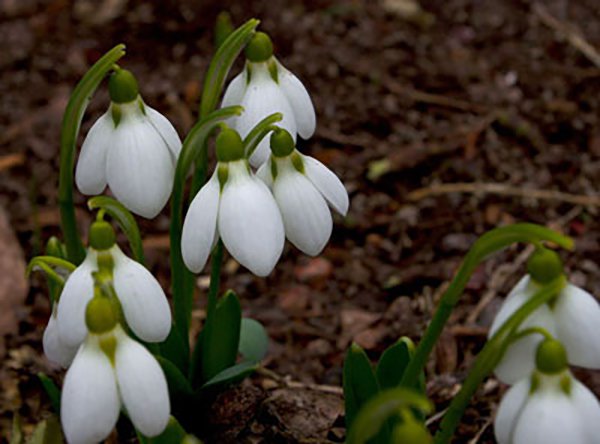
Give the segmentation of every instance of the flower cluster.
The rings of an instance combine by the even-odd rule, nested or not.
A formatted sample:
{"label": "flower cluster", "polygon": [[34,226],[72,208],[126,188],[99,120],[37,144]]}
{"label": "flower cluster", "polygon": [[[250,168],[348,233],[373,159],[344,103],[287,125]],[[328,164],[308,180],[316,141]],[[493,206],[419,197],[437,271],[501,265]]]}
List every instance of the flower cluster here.
{"label": "flower cluster", "polygon": [[107,437],[115,426],[122,404],[136,428],[146,436],[156,436],[164,430],[169,419],[170,407],[166,379],[158,363],[149,351],[126,333],[129,329],[139,338],[149,342],[160,342],[165,340],[171,328],[171,313],[165,294],[156,279],[140,264],[128,258],[115,243],[115,233],[108,222],[95,221],[90,230],[90,245],[85,260],[69,276],[55,306],[44,334],[44,350],[49,359],[68,368],[63,387],[61,403],[61,419],[68,442],[77,443],[99,442]]}

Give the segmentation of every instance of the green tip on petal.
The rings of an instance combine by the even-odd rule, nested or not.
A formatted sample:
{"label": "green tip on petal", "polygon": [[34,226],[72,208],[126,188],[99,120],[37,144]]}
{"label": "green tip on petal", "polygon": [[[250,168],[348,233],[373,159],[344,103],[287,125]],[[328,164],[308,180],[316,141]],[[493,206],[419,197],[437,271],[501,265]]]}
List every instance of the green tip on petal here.
{"label": "green tip on petal", "polygon": [[274,130],[270,138],[270,142],[271,150],[274,156],[279,157],[285,157],[289,155],[294,151],[295,147],[295,143],[290,133],[284,129],[280,129]]}
{"label": "green tip on petal", "polygon": [[91,226],[89,236],[89,242],[90,246],[96,250],[106,250],[110,248],[115,245],[116,239],[116,235],[114,230],[112,226],[108,222],[104,221],[95,221]]}
{"label": "green tip on petal", "polygon": [[118,321],[117,314],[110,300],[98,294],[91,299],[86,308],[85,319],[88,330],[95,334],[101,334],[111,331],[116,325]]}
{"label": "green tip on petal", "polygon": [[538,347],[536,353],[536,366],[539,371],[546,374],[555,374],[563,371],[568,367],[567,355],[566,351],[561,342],[553,339],[546,339]]}
{"label": "green tip on petal", "polygon": [[220,132],[216,140],[216,154],[219,162],[228,162],[240,160],[244,157],[244,149],[242,140],[239,134],[234,129],[227,128]]}
{"label": "green tip on petal", "polygon": [[118,69],[110,76],[109,83],[109,92],[111,101],[119,104],[131,102],[136,99],[139,93],[139,90],[137,81],[133,74],[129,71],[124,69]]}
{"label": "green tip on petal", "polygon": [[541,284],[547,284],[563,274],[563,267],[562,262],[558,254],[551,250],[544,248],[537,248],[527,261],[527,269],[533,280]]}
{"label": "green tip on petal", "polygon": [[266,33],[262,32],[257,32],[253,37],[248,44],[245,49],[245,55],[247,59],[251,62],[257,63],[266,61],[272,57],[273,53],[273,44],[270,38]]}
{"label": "green tip on petal", "polygon": [[402,423],[394,429],[392,442],[395,444],[430,444],[432,441],[432,437],[424,425],[414,420],[410,420]]}

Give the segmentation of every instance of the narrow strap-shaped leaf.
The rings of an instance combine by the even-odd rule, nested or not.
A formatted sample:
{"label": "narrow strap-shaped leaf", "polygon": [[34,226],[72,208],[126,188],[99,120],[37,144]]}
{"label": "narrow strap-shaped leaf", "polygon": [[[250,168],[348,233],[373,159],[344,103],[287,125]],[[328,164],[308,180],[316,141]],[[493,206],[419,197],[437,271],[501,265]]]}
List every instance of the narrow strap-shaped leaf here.
{"label": "narrow strap-shaped leaf", "polygon": [[161,366],[166,377],[169,388],[170,397],[174,399],[191,395],[193,391],[187,379],[175,364],[162,356],[156,355],[155,357]]}
{"label": "narrow strap-shaped leaf", "polygon": [[94,210],[99,209],[103,210],[113,218],[118,224],[121,229],[125,234],[129,242],[134,259],[143,265],[145,261],[142,240],[139,228],[134,216],[122,203],[108,196],[96,196],[88,200],[87,205],[90,210]]}
{"label": "narrow strap-shaped leaf", "polygon": [[187,342],[189,325],[191,320],[191,313],[193,297],[193,282],[194,276],[186,267],[182,259],[181,243],[183,220],[184,189],[187,176],[194,162],[205,148],[208,137],[220,125],[223,120],[240,114],[243,109],[238,106],[221,109],[212,113],[206,118],[197,123],[188,134],[184,141],[177,163],[171,200],[170,249],[172,291],[173,295],[175,326],[179,331],[180,337],[184,339],[189,354],[189,346]]}
{"label": "narrow strap-shaped leaf", "polygon": [[78,231],[73,200],[74,164],[77,141],[82,119],[88,104],[97,87],[116,62],[125,54],[125,46],[121,44],[116,46],[96,62],[87,72],[75,88],[67,105],[63,118],[60,142],[59,200],[61,215],[61,227],[67,250],[69,260],[77,264],[83,261],[85,253]]}
{"label": "narrow strap-shaped leaf", "polygon": [[65,283],[65,279],[56,272],[53,267],[56,262],[64,262],[66,266],[61,266],[70,272],[74,269],[67,268],[67,264],[72,265],[71,263],[55,257],[47,256],[39,256],[32,258],[27,267],[25,275],[29,276],[33,270],[40,270],[44,272],[46,277],[51,284],[53,290],[49,292],[52,303],[56,302]]}
{"label": "narrow strap-shaped leaf", "polygon": [[246,360],[258,362],[265,357],[268,349],[269,341],[268,335],[263,325],[259,322],[253,319],[247,318],[243,318],[241,324],[239,346],[239,352]]}
{"label": "narrow strap-shaped leaf", "polygon": [[220,389],[226,386],[235,384],[242,380],[252,373],[258,368],[258,363],[250,361],[245,361],[226,369],[216,375],[205,383],[200,389],[199,393],[201,394],[209,390],[215,390]]}
{"label": "narrow strap-shaped leaf", "polygon": [[201,362],[200,366],[201,372],[200,378],[204,382],[209,380],[219,373],[235,364],[238,351],[240,338],[241,314],[241,307],[238,299],[234,292],[228,291],[219,302],[212,316],[207,317],[206,321],[202,334],[202,345]]}
{"label": "narrow strap-shaped leaf", "polygon": [[22,429],[22,422],[19,414],[15,411],[13,418],[11,434],[11,439],[9,444],[24,444],[24,439]]}
{"label": "narrow strap-shaped leaf", "polygon": [[403,337],[394,344],[385,350],[380,359],[376,369],[377,379],[382,390],[392,388],[399,386],[403,374],[414,352],[414,345],[408,337]]}
{"label": "narrow strap-shaped leaf", "polygon": [[260,22],[255,19],[251,19],[231,33],[218,48],[216,53],[211,62],[204,81],[204,86],[200,106],[200,117],[204,118],[215,109],[220,98],[224,83],[228,73],[237,57],[254,34],[256,28]]}
{"label": "narrow strap-shaped leaf", "polygon": [[44,389],[50,400],[54,412],[58,415],[60,414],[60,404],[61,392],[60,390],[53,381],[53,380],[43,373],[39,372],[37,375]]}
{"label": "narrow strap-shaped leaf", "polygon": [[51,416],[38,424],[35,429],[31,437],[27,442],[27,444],[62,444],[64,441],[59,421],[55,416]]}
{"label": "narrow strap-shaped leaf", "polygon": [[174,364],[183,375],[187,374],[189,366],[189,346],[186,338],[182,338],[178,329],[173,324],[166,340],[159,344],[160,355]]}
{"label": "narrow strap-shaped leaf", "polygon": [[244,151],[247,158],[251,156],[261,141],[272,131],[278,128],[274,124],[282,120],[283,116],[281,113],[275,113],[266,117],[262,120],[248,133],[243,142],[244,146]]}
{"label": "narrow strap-shaped leaf", "polygon": [[182,442],[186,436],[186,432],[176,419],[172,416],[171,416],[168,423],[166,428],[162,433],[155,437],[150,438],[143,436],[138,430],[137,435],[138,439],[141,444],[178,444]]}

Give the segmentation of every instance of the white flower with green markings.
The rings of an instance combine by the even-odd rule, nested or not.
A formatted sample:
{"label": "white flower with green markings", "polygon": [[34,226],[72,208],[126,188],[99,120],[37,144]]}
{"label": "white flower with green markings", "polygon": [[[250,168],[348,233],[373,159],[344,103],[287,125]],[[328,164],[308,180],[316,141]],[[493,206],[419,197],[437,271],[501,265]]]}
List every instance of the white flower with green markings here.
{"label": "white flower with green markings", "polygon": [[349,203],[348,194],[343,184],[335,174],[319,161],[311,157],[303,155],[296,150],[294,141],[289,132],[281,128],[273,132],[270,139],[272,153],[268,161],[262,165],[257,174],[271,189],[282,215],[287,239],[304,253],[313,256],[318,255],[329,240],[332,230],[332,216],[328,204],[343,217],[347,214]]}
{"label": "white flower with green markings", "polygon": [[[594,369],[600,368],[600,306],[593,296],[584,290],[572,284],[568,283],[551,303],[543,305],[530,315],[521,325],[520,331],[533,327],[542,327],[564,344],[568,351],[569,364]],[[545,249],[537,249],[528,262],[529,273],[511,291],[497,315],[490,329],[489,336],[491,337],[511,315],[527,302],[543,285],[562,273],[562,265],[559,257],[555,252]],[[510,345],[495,372],[499,379],[506,383],[512,384],[529,374],[534,368],[534,357],[536,348],[542,339],[537,335],[526,335]]]}
{"label": "white flower with green markings", "polygon": [[285,239],[283,224],[277,204],[267,186],[253,174],[245,157],[241,138],[235,130],[225,129],[217,136],[216,145],[218,163],[213,175],[195,196],[185,217],[183,228],[181,246],[184,262],[191,271],[198,273],[204,268],[209,255],[219,238],[223,241],[224,246],[239,263],[258,276],[266,276],[272,271],[282,253]]}
{"label": "white flower with green markings", "polygon": [[111,225],[104,221],[97,221],[92,224],[90,231],[90,243],[85,260],[69,276],[61,293],[57,309],[56,320],[59,339],[66,347],[76,347],[84,341],[88,330],[85,323],[85,311],[88,303],[94,295],[94,273],[98,272],[105,273],[112,282],[127,324],[140,339],[149,342],[161,342],[168,336],[171,326],[171,312],[166,296],[159,283],[143,265],[127,257],[115,243],[115,234]]}
{"label": "white flower with green markings", "polygon": [[[243,71],[232,80],[224,94],[222,106],[240,105],[245,109],[241,115],[230,120],[229,124],[241,134],[242,138],[246,136],[259,121],[274,113],[281,113],[283,117],[279,125],[290,133],[295,141],[298,133],[304,140],[310,138],[314,133],[316,125],[316,118],[313,103],[306,89],[300,80],[280,63],[273,55],[273,45],[268,35],[262,32],[257,32],[246,48],[247,63]],[[269,141],[265,138],[251,155],[249,160],[254,167],[258,167],[266,161],[269,155]]]}
{"label": "white flower with green markings", "polygon": [[538,347],[535,357],[537,368],[510,388],[501,401],[495,420],[495,435],[499,444],[563,444],[567,443],[588,444],[596,444],[600,435],[600,404],[591,391],[573,377],[567,367],[567,352],[560,342],[547,338]]}
{"label": "white flower with green markings", "polygon": [[67,345],[61,338],[59,332],[57,318],[57,304],[53,304],[52,311],[47,325],[43,335],[43,349],[46,356],[51,362],[58,364],[65,368],[70,365],[78,349],[79,344],[72,346]]}
{"label": "white flower with green markings", "polygon": [[61,398],[61,421],[67,441],[74,444],[97,443],[106,439],[116,424],[123,405],[135,428],[147,437],[154,437],[163,432],[169,420],[170,410],[169,394],[166,379],[159,364],[146,348],[128,336],[119,325],[117,311],[114,301],[96,292],[96,296],[87,303],[85,315],[85,323],[89,331],[65,377]]}
{"label": "white flower with green markings", "polygon": [[153,218],[163,209],[171,194],[176,163],[181,149],[181,141],[172,124],[161,114],[144,103],[139,94],[136,80],[128,70],[119,69],[110,77],[109,88],[112,102],[108,110],[91,128],[83,144],[75,172],[75,179],[77,186],[82,193],[88,195],[101,194],[108,184],[115,197],[132,212],[147,218]]}

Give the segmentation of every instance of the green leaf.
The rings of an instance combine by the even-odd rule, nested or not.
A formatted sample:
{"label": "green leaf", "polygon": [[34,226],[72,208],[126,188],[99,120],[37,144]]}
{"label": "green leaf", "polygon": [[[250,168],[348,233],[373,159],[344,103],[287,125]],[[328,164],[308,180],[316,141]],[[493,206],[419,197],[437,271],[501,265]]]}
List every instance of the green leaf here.
{"label": "green leaf", "polygon": [[103,210],[115,220],[128,239],[134,259],[139,263],[144,264],[144,254],[142,240],[138,225],[134,217],[128,209],[122,204],[113,198],[106,196],[96,196],[88,200],[87,205],[90,210],[100,209]]}
{"label": "green leaf", "polygon": [[185,376],[174,363],[159,355],[155,356],[162,368],[168,383],[170,395],[174,398],[182,396],[190,396],[193,392],[192,388],[189,383],[189,382]]}
{"label": "green leaf", "polygon": [[125,46],[121,44],[116,46],[108,52],[91,67],[77,85],[71,95],[63,116],[60,141],[59,203],[61,214],[61,227],[67,250],[69,261],[78,264],[82,262],[85,256],[85,252],[78,232],[73,199],[74,163],[77,144],[77,139],[84,114],[88,104],[95,91],[108,72],[112,69],[113,65],[125,54]]}
{"label": "green leaf", "polygon": [[201,392],[210,389],[221,389],[228,385],[231,385],[239,382],[255,371],[258,367],[257,363],[249,361],[245,361],[226,369],[217,374],[203,385],[200,390]]}
{"label": "green leaf", "polygon": [[200,116],[205,117],[215,109],[220,97],[226,77],[235,60],[255,33],[255,29],[260,22],[255,19],[251,19],[231,33],[219,47],[210,64],[205,78],[203,92],[200,105]]}
{"label": "green leaf", "polygon": [[363,444],[375,436],[385,424],[388,419],[397,414],[404,409],[415,409],[424,414],[430,413],[433,409],[432,403],[424,396],[411,389],[403,388],[395,388],[383,391],[378,394],[366,402],[354,419],[352,426],[349,429],[347,444]]}
{"label": "green leaf", "polygon": [[239,346],[239,351],[246,360],[259,362],[265,357],[268,349],[269,339],[267,332],[261,323],[255,320],[248,318],[243,318],[241,324]]}
{"label": "green leaf", "polygon": [[15,411],[13,418],[11,434],[10,444],[23,444],[24,440],[22,429],[22,425],[20,415]]}
{"label": "green leaf", "polygon": [[382,390],[399,386],[403,373],[407,366],[414,351],[414,345],[408,337],[402,337],[394,344],[384,351],[377,366],[376,373],[379,384]]}
{"label": "green leaf", "polygon": [[160,354],[167,359],[176,365],[179,370],[184,374],[187,374],[189,363],[189,347],[187,342],[180,336],[179,329],[176,328],[176,325],[172,325],[169,335],[165,341],[159,344]]}
{"label": "green leaf", "polygon": [[40,372],[37,375],[44,389],[50,400],[54,412],[58,415],[60,414],[60,405],[61,391],[52,380],[45,374]]}
{"label": "green leaf", "polygon": [[272,131],[278,128],[274,124],[282,120],[283,116],[281,113],[275,113],[266,117],[256,124],[243,140],[244,150],[246,157],[249,158],[263,139]]}
{"label": "green leaf", "polygon": [[56,302],[65,283],[65,279],[55,271],[55,268],[61,268],[69,272],[69,273],[75,270],[76,266],[70,262],[53,256],[36,256],[30,260],[26,270],[27,277],[35,270],[40,270],[44,272],[49,284],[49,293],[52,303]]}
{"label": "green leaf", "polygon": [[379,392],[379,387],[369,359],[363,349],[354,342],[350,347],[345,358],[343,370],[343,386],[345,402],[345,408],[346,426],[348,430],[352,426],[357,415],[362,406]]}
{"label": "green leaf", "polygon": [[181,243],[183,220],[183,208],[185,183],[189,172],[195,160],[201,155],[206,154],[206,144],[209,137],[222,121],[241,113],[242,107],[237,106],[224,108],[214,112],[196,124],[190,131],[184,141],[177,163],[171,200],[170,249],[173,298],[175,325],[189,353],[188,332],[191,319],[193,296],[194,275],[187,269],[183,261],[181,249]]}
{"label": "green leaf", "polygon": [[186,437],[186,432],[176,419],[172,416],[171,416],[167,425],[166,429],[159,435],[155,437],[151,438],[143,436],[138,430],[137,436],[141,444],[177,444],[182,442]]}
{"label": "green leaf", "polygon": [[201,381],[208,381],[216,375],[235,364],[240,341],[241,315],[241,307],[238,299],[234,292],[228,291],[218,303],[213,316],[208,316],[202,333],[201,376]]}
{"label": "green leaf", "polygon": [[52,416],[38,424],[31,437],[27,442],[29,444],[61,444],[64,442],[60,424],[56,417]]}

